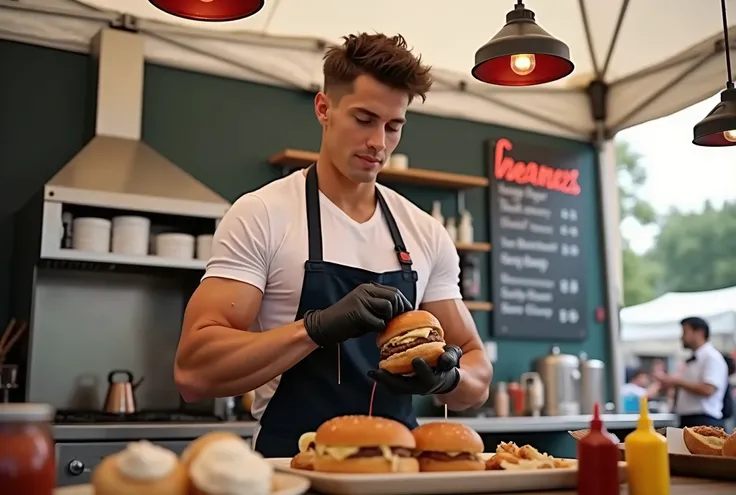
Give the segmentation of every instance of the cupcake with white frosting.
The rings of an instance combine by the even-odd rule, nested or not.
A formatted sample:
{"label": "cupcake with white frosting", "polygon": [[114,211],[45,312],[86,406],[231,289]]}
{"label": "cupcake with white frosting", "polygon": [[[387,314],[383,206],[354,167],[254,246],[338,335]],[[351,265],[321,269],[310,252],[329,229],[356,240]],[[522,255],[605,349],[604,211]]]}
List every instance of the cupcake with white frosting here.
{"label": "cupcake with white frosting", "polygon": [[259,454],[252,451],[242,439],[222,439],[205,446],[191,462],[189,466],[189,474],[192,490],[192,495],[267,495],[271,493],[273,476],[273,467]]}
{"label": "cupcake with white frosting", "polygon": [[246,448],[250,448],[242,439],[242,438],[234,433],[227,431],[212,431],[201,436],[191,442],[181,455],[181,460],[185,468],[188,470],[193,460],[198,456],[200,452],[210,444],[224,440],[241,441],[245,444]]}
{"label": "cupcake with white frosting", "polygon": [[175,454],[169,450],[143,440],[128,445],[123,451],[105,458],[93,471],[91,481],[94,488],[95,495],[187,495],[189,483],[186,471]]}

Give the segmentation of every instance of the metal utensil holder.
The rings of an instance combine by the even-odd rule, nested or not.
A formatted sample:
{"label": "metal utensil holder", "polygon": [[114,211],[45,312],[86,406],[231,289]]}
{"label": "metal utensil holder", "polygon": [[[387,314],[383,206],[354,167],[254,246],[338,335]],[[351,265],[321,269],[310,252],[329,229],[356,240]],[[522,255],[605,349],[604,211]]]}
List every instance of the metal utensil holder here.
{"label": "metal utensil holder", "polygon": [[9,398],[10,390],[18,388],[17,378],[18,372],[18,365],[12,365],[4,364],[0,366],[0,388],[2,391],[2,399],[3,403],[9,403]]}

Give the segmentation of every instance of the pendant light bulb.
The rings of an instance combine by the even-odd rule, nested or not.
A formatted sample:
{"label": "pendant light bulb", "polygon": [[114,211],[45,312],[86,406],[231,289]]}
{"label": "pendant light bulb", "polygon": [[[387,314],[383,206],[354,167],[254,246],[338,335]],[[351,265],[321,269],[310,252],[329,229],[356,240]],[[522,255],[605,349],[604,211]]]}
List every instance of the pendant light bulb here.
{"label": "pendant light bulb", "polygon": [[531,74],[534,70],[536,66],[536,58],[534,54],[515,54],[510,57],[510,66],[512,71],[519,76],[525,76]]}
{"label": "pendant light bulb", "polygon": [[736,143],[736,130],[728,130],[723,132],[723,135],[724,139],[732,143]]}

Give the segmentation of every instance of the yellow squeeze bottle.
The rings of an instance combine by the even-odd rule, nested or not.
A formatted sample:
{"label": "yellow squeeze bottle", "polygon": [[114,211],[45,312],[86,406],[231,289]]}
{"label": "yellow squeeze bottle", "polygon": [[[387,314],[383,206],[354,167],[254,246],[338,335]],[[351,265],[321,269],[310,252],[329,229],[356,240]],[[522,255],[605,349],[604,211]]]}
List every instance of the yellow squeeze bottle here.
{"label": "yellow squeeze bottle", "polygon": [[625,438],[625,450],[629,490],[629,495],[670,495],[670,478],[668,452],[666,439],[655,431],[651,420],[648,415],[648,406],[646,397],[641,397],[640,402],[640,415],[636,429]]}

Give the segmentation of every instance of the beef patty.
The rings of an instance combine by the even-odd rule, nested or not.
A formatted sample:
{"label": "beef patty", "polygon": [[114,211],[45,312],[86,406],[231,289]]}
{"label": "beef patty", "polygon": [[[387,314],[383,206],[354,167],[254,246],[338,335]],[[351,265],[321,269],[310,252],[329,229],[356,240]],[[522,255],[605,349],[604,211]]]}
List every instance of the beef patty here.
{"label": "beef patty", "polygon": [[446,453],[442,452],[426,451],[419,454],[418,458],[430,459],[437,461],[444,461],[448,462],[457,460],[470,461],[478,460],[479,456],[477,454],[469,453],[460,453],[460,454],[451,456]]}
{"label": "beef patty", "polygon": [[[378,447],[363,447],[356,453],[348,457],[349,459],[362,458],[375,457],[379,457],[383,456],[382,450]],[[396,447],[392,447],[391,450],[394,455],[405,458],[412,457],[412,451],[409,449]]]}
{"label": "beef patty", "polygon": [[417,346],[433,342],[442,342],[443,340],[436,330],[432,329],[427,338],[421,338],[421,337],[409,342],[396,344],[388,343],[381,348],[380,355],[380,359],[385,359],[395,354],[400,353]]}

